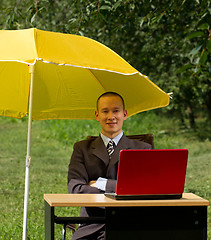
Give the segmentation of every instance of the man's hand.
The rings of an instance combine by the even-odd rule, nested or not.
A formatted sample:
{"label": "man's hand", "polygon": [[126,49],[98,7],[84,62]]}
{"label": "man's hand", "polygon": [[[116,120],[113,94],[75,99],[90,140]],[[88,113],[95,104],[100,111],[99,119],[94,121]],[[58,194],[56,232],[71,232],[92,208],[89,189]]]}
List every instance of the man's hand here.
{"label": "man's hand", "polygon": [[96,181],[97,180],[93,180],[89,182],[89,186],[94,187],[95,187]]}

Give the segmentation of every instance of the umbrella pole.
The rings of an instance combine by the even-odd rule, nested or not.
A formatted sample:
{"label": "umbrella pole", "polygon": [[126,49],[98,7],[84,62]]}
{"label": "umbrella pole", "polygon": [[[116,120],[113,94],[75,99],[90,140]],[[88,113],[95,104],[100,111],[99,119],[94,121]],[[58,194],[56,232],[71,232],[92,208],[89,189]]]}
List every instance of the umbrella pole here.
{"label": "umbrella pole", "polygon": [[27,238],[27,225],[28,207],[29,189],[29,180],[30,164],[31,158],[30,154],[31,144],[31,137],[32,119],[32,112],[33,94],[33,90],[34,72],[34,65],[30,65],[29,68],[29,73],[31,74],[30,87],[29,106],[28,128],[27,145],[26,165],[25,176],[25,186],[24,203],[24,207],[23,226],[23,238],[21,239],[26,240]]}

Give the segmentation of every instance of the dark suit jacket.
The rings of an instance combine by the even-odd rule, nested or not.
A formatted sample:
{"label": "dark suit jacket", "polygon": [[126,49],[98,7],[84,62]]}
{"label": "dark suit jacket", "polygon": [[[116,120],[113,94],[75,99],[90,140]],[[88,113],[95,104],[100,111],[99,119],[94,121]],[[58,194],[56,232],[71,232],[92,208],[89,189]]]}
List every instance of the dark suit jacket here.
{"label": "dark suit jacket", "polygon": [[[68,189],[69,193],[104,193],[104,192],[96,188],[89,186],[88,183],[93,180],[97,180],[100,176],[108,179],[106,187],[106,192],[115,192],[116,188],[116,183],[118,167],[119,154],[120,150],[125,149],[150,149],[153,147],[151,145],[141,141],[128,139],[124,134],[115,148],[110,160],[105,146],[103,140],[99,137],[95,139],[84,140],[79,142],[75,144],[73,152],[69,166],[68,175]],[[95,232],[102,228],[105,225],[101,224],[81,225],[75,233],[72,239],[79,239]],[[104,209],[100,208],[81,208],[81,216],[104,216]]]}

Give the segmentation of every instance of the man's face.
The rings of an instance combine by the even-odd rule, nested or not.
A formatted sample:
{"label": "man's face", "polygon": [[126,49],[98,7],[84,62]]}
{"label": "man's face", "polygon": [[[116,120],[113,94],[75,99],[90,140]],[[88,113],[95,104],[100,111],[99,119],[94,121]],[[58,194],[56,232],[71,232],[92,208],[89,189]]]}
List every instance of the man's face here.
{"label": "man's face", "polygon": [[122,132],[123,121],[126,120],[127,116],[127,111],[123,109],[123,105],[122,101],[120,97],[115,95],[113,96],[105,96],[100,98],[98,104],[98,109],[95,113],[96,120],[100,122],[101,128],[101,132],[106,136],[112,139]]}

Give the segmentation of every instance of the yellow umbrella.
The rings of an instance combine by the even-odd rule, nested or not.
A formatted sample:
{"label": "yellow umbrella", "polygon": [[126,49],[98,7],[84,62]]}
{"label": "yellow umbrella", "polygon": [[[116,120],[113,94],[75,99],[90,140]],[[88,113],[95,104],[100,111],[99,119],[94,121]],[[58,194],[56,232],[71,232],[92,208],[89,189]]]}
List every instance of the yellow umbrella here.
{"label": "yellow umbrella", "polygon": [[81,36],[44,31],[32,28],[23,30],[0,30],[0,115],[17,118],[21,118],[29,114],[26,166],[23,238],[26,240],[29,172],[30,163],[31,121],[45,119],[90,119],[94,118],[94,113],[97,97],[105,91],[114,91],[120,93],[125,100],[128,112],[128,116],[144,111],[169,105],[169,95],[164,92],[144,75],[139,72],[113,51],[107,47],[94,40]]}
{"label": "yellow umbrella", "polygon": [[50,32],[34,29],[27,29],[25,30],[0,30],[0,115],[21,118],[27,114],[28,110],[30,79],[29,66],[34,66],[34,89],[33,98],[34,100],[32,118],[36,120],[45,119],[59,119],[63,118],[86,119],[90,119],[94,117],[95,103],[98,96],[103,92],[112,90],[121,94],[125,99],[129,116],[139,112],[168,105],[170,97],[154,84],[145,76],[140,73],[114,52],[105,46],[91,39],[75,35]]}

